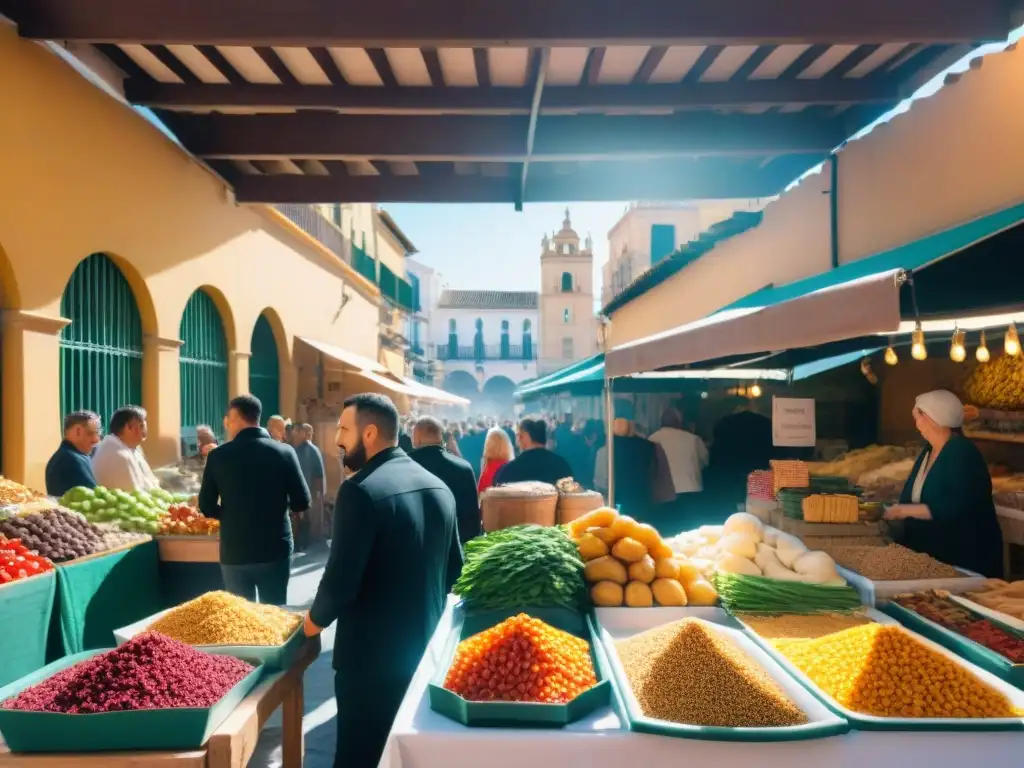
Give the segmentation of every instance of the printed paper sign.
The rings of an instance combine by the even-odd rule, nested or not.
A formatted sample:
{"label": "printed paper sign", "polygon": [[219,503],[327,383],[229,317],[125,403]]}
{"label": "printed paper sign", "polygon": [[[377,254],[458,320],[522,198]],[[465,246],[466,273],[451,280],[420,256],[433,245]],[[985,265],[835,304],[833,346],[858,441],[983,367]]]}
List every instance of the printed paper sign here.
{"label": "printed paper sign", "polygon": [[816,441],[815,400],[810,398],[783,398],[773,397],[772,419],[773,445],[777,447],[815,447]]}

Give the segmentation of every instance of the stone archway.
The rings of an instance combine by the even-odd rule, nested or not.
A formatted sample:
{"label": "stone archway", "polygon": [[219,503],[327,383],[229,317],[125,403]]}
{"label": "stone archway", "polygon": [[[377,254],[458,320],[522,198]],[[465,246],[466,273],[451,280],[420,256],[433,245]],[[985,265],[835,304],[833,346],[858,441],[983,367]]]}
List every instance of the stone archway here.
{"label": "stone archway", "polygon": [[479,396],[479,390],[477,382],[473,375],[466,371],[459,370],[448,373],[444,380],[443,389],[453,394],[470,399],[475,402]]}
{"label": "stone archway", "polygon": [[517,385],[509,378],[503,375],[496,375],[487,379],[482,389],[480,399],[483,409],[496,417],[508,417],[513,414],[514,404],[514,393]]}

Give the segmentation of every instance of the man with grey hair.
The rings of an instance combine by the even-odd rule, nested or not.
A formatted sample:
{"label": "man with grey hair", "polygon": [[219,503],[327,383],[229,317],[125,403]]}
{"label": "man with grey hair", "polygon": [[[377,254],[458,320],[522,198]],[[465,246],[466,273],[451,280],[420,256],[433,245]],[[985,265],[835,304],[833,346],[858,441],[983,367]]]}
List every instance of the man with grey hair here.
{"label": "man with grey hair", "polygon": [[462,544],[481,533],[481,522],[475,473],[470,464],[462,458],[453,455],[444,448],[444,427],[439,420],[431,416],[423,416],[416,421],[412,430],[412,441],[414,449],[409,456],[439,479],[449,488],[456,500],[456,514],[460,540]]}
{"label": "man with grey hair", "polygon": [[322,535],[323,503],[325,492],[325,472],[322,454],[318,447],[313,443],[314,430],[311,424],[303,423],[294,429],[295,442],[294,447],[305,480],[311,496],[311,507],[297,519],[296,546],[301,550],[307,546],[310,532],[318,536]]}
{"label": "man with grey hair", "polygon": [[101,438],[100,416],[92,411],[82,410],[70,413],[65,416],[63,424],[64,438],[60,446],[48,462],[45,471],[46,488],[48,495],[58,498],[74,487],[94,488],[97,484],[90,461],[90,455]]}
{"label": "man with grey hair", "polygon": [[126,405],[117,409],[110,419],[109,432],[96,449],[92,457],[92,467],[97,483],[108,488],[127,491],[144,490],[148,491],[159,487],[159,482],[145,458],[142,446],[148,435],[147,414],[144,408],[134,405]]}
{"label": "man with grey hair", "polygon": [[266,429],[272,438],[278,442],[286,442],[285,438],[287,425],[287,422],[283,416],[275,414],[270,417],[267,421]]}

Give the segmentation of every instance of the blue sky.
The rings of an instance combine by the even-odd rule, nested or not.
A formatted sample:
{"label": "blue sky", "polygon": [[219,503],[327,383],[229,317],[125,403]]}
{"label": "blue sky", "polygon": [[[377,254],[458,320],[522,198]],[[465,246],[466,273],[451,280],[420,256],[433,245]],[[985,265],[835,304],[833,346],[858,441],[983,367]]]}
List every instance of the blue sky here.
{"label": "blue sky", "polygon": [[[466,289],[540,290],[539,263],[542,237],[561,228],[566,204],[527,204],[522,212],[516,212],[512,204],[395,204],[382,206],[390,213],[420,251],[416,258],[440,272],[451,287]],[[628,202],[569,204],[572,226],[583,240],[589,231],[593,239],[595,254],[595,291],[599,288],[600,266],[607,257],[607,232],[621,216]]]}

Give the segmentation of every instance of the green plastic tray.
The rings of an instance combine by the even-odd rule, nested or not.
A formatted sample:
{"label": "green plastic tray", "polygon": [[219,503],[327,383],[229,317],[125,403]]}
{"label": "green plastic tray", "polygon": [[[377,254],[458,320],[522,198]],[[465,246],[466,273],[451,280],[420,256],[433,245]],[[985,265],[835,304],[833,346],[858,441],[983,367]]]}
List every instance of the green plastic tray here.
{"label": "green plastic tray", "polygon": [[[616,708],[631,731],[678,738],[738,742],[774,742],[807,740],[840,735],[851,730],[847,720],[831,710],[794,680],[740,628],[736,620],[721,609],[695,608],[672,608],[642,609],[622,608],[618,609],[599,609],[593,618],[595,634],[599,637],[603,661],[609,668],[615,682]],[[772,728],[766,727],[728,727],[682,724],[656,719],[644,715],[633,693],[615,648],[615,635],[627,636],[684,618],[698,618],[715,625],[715,629],[734,641],[780,685],[794,703],[808,716],[809,722],[802,725]],[[609,631],[609,627],[620,623],[611,617],[620,617],[625,620],[620,624],[623,631],[616,633]]]}
{"label": "green plastic tray", "polygon": [[[68,714],[0,709],[0,733],[11,751],[29,753],[85,753],[124,750],[184,750],[200,748],[260,680],[264,667],[258,666],[211,708],[175,708],[87,714]],[[5,700],[65,669],[108,650],[104,649],[70,655],[0,689],[0,702]]]}
{"label": "green plastic tray", "polygon": [[[261,665],[269,671],[281,670],[290,667],[306,640],[301,621],[295,631],[284,644],[275,646],[237,645],[198,645],[193,647],[211,654],[236,656]],[[167,609],[113,632],[117,645],[121,645],[147,630],[150,625],[172,609]]]}
{"label": "green plastic tray", "polygon": [[[968,638],[942,626],[897,603],[890,601],[882,606],[881,610],[907,627],[950,650],[987,671],[1019,688],[1024,690],[1024,664],[1016,664],[1000,654]],[[1020,632],[987,616],[977,615],[977,618],[987,620],[1015,637],[1023,637]]]}
{"label": "green plastic tray", "polygon": [[[760,646],[809,691],[821,700],[828,708],[846,718],[855,730],[894,731],[1007,731],[1024,730],[1024,718],[995,718],[987,719],[965,718],[887,718],[869,715],[851,710],[841,705],[770,644],[747,627],[745,631]],[[904,629],[923,644],[965,668],[984,683],[1004,694],[1018,710],[1024,710],[1024,692],[993,674],[959,657],[953,652],[912,630]],[[896,620],[877,609],[868,607],[865,611],[866,616],[881,624],[899,624]]]}
{"label": "green plastic tray", "polygon": [[[596,643],[585,615],[558,608],[525,608],[517,610],[489,611],[479,612],[466,610],[461,606],[456,608],[451,631],[434,678],[428,685],[429,701],[432,710],[463,725],[474,727],[559,728],[582,718],[599,708],[608,706],[611,702],[611,683],[596,651]],[[459,642],[520,613],[525,613],[550,625],[585,639],[590,643],[598,684],[566,704],[507,702],[471,702],[444,688],[443,683]]]}

